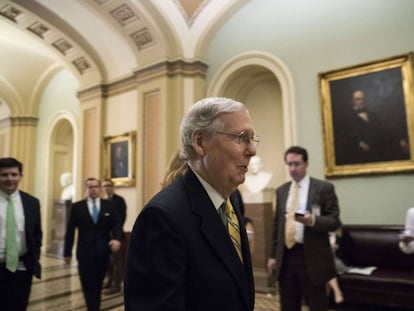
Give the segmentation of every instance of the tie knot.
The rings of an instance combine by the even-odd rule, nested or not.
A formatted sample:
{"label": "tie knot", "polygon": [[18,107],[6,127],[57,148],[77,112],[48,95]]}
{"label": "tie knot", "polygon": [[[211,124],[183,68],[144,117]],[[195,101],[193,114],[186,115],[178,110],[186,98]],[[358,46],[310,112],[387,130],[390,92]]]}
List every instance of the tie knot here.
{"label": "tie knot", "polygon": [[293,189],[296,191],[300,189],[300,184],[297,182],[293,181]]}

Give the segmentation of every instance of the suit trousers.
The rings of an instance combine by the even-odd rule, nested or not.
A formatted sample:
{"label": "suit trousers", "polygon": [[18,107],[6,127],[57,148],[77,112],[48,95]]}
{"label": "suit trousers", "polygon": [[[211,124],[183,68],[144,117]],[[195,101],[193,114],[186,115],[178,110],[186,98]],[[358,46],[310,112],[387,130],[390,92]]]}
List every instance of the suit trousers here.
{"label": "suit trousers", "polygon": [[308,304],[310,311],[326,311],[328,307],[328,300],[326,290],[326,284],[311,284],[308,277],[307,269],[312,267],[306,267],[303,244],[297,243],[290,249],[285,248],[284,252],[283,261],[281,268],[279,280],[279,287],[281,307],[281,311],[301,311],[301,307],[303,300]]}
{"label": "suit trousers", "polygon": [[99,311],[100,309],[101,295],[102,285],[107,267],[109,258],[108,256],[97,256],[88,260],[82,260],[78,262],[78,267],[82,288],[88,311]]}
{"label": "suit trousers", "polygon": [[25,311],[28,305],[33,276],[31,272],[18,270],[14,273],[7,270],[4,264],[0,264],[0,310],[5,311]]}
{"label": "suit trousers", "polygon": [[125,254],[125,250],[124,241],[123,239],[120,250],[118,252],[112,253],[110,255],[109,263],[107,273],[107,284],[109,288],[120,288],[122,283],[123,283],[124,277],[124,270]]}

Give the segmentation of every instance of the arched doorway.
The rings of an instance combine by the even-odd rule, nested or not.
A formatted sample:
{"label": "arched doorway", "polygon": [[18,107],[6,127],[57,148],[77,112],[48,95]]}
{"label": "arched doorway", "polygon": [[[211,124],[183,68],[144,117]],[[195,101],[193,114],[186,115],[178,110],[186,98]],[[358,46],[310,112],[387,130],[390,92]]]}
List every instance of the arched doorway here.
{"label": "arched doorway", "polygon": [[61,179],[62,175],[67,176],[69,172],[72,177],[74,170],[73,166],[74,148],[74,131],[69,120],[63,118],[58,121],[53,128],[50,143],[50,149],[49,184],[48,199],[47,224],[43,227],[47,229],[45,242],[47,243],[47,254],[60,257],[63,253],[63,243],[69,206],[71,205],[62,196],[63,189],[68,179],[65,177]]}
{"label": "arched doorway", "polygon": [[293,87],[289,72],[282,62],[271,54],[260,52],[251,52],[237,56],[225,64],[215,75],[209,88],[208,94],[212,96],[223,96],[232,98],[244,103],[249,110],[256,133],[262,138],[256,154],[262,159],[264,171],[272,172],[272,178],[266,189],[258,195],[250,196],[247,190],[241,184],[240,188],[245,202],[246,215],[253,220],[255,231],[255,250],[252,257],[255,279],[255,286],[258,291],[270,291],[273,285],[272,278],[267,269],[267,259],[270,252],[270,241],[272,232],[273,206],[276,187],[286,181],[286,171],[283,159],[285,149],[296,142],[295,120],[293,98]]}

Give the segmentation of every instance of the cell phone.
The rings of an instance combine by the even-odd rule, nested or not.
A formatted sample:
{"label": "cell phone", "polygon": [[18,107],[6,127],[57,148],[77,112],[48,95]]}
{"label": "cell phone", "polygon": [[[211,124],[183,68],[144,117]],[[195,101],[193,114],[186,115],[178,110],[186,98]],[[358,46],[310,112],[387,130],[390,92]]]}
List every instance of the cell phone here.
{"label": "cell phone", "polygon": [[295,216],[303,217],[304,215],[304,213],[296,212],[295,211]]}

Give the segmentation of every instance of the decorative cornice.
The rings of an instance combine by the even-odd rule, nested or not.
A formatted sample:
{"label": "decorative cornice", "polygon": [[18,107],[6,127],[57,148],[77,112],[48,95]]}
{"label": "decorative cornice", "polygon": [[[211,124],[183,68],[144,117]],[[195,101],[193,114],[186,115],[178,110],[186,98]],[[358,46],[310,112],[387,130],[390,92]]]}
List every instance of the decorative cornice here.
{"label": "decorative cornice", "polygon": [[205,77],[208,68],[207,64],[201,61],[188,62],[183,60],[176,60],[174,61],[164,61],[156,64],[141,68],[135,71],[136,80],[140,82],[156,78],[163,75],[170,77],[178,75],[189,76],[198,76]]}
{"label": "decorative cornice", "polygon": [[98,97],[98,98],[105,97],[106,97],[106,93],[107,87],[104,85],[96,85],[79,91],[78,91],[77,95],[81,102],[81,103],[90,99]]}
{"label": "decorative cornice", "polygon": [[115,81],[107,84],[103,84],[94,86],[86,89],[80,90],[77,95],[81,102],[94,98],[104,98],[125,92],[131,90],[137,89],[137,83],[136,79],[134,75],[129,75],[129,76]]}
{"label": "decorative cornice", "polygon": [[134,74],[128,76],[110,83],[98,85],[78,91],[78,97],[81,102],[94,98],[104,98],[128,91],[136,89],[139,83],[164,76],[172,77],[179,75],[190,77],[199,76],[204,78],[208,69],[208,65],[201,61],[188,62],[183,60],[177,60],[173,61],[165,61],[135,70]]}
{"label": "decorative cornice", "polygon": [[12,127],[17,126],[31,126],[36,127],[38,123],[39,119],[37,117],[31,116],[13,116],[9,118],[10,124]]}

